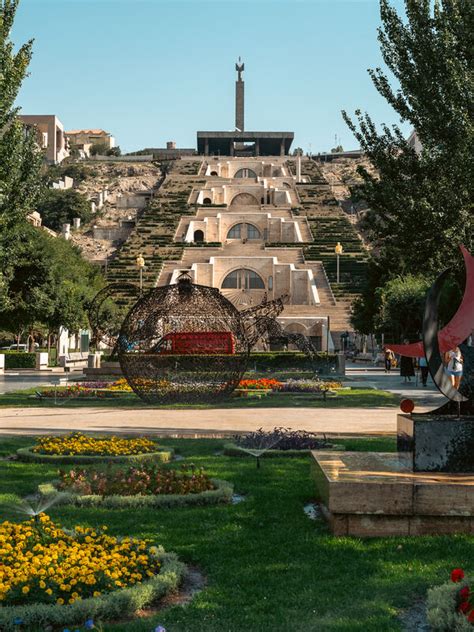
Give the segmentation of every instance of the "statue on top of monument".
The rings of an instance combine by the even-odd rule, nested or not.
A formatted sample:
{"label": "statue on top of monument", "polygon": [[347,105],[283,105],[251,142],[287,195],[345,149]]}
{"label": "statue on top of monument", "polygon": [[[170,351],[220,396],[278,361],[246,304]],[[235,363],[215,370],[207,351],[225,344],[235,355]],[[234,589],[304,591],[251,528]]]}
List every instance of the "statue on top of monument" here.
{"label": "statue on top of monument", "polygon": [[238,61],[235,65],[235,68],[238,73],[238,81],[242,81],[242,77],[241,73],[244,71],[245,67],[244,63],[242,61],[241,63],[241,58],[239,55],[239,59]]}

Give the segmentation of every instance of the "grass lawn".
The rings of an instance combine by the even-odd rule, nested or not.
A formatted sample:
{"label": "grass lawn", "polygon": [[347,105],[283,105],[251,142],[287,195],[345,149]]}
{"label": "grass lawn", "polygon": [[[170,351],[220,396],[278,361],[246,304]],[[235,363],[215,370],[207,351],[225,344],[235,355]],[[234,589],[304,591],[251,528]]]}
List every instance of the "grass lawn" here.
{"label": "grass lawn", "polygon": [[[188,604],[170,608],[149,618],[104,625],[104,631],[150,632],[160,623],[169,632],[356,632],[388,632],[402,629],[397,617],[399,609],[408,607],[419,597],[423,597],[428,586],[446,581],[453,567],[463,567],[468,571],[474,570],[474,536],[399,538],[364,540],[332,537],[323,521],[310,521],[303,512],[303,505],[314,496],[309,457],[264,459],[258,471],[253,459],[216,456],[225,441],[215,440],[168,439],[160,443],[175,447],[187,460],[205,468],[209,475],[234,482],[236,492],[246,495],[246,501],[233,506],[199,507],[170,510],[106,510],[60,507],[50,510],[51,517],[69,528],[78,523],[96,527],[107,523],[112,534],[132,535],[149,538],[169,550],[176,551],[184,562],[197,566],[207,577],[209,585]],[[15,517],[7,504],[15,495],[22,496],[34,492],[38,483],[53,478],[56,472],[47,465],[0,461],[0,505],[3,519]],[[390,438],[344,440],[348,449],[395,451],[395,440]],[[0,455],[10,454],[18,447],[32,444],[31,438],[1,440]]]}
{"label": "grass lawn", "polygon": [[29,389],[0,395],[0,407],[67,407],[71,408],[84,407],[119,408],[123,407],[182,408],[286,408],[302,407],[321,408],[335,408],[358,407],[364,408],[385,407],[398,407],[400,398],[396,395],[387,391],[372,389],[350,389],[338,391],[337,397],[330,397],[325,401],[311,394],[301,393],[284,394],[276,393],[259,398],[253,397],[233,397],[223,401],[219,401],[214,404],[202,404],[148,405],[141,400],[133,393],[128,393],[108,399],[94,398],[58,399],[56,405],[53,398],[40,400],[34,397],[35,392],[38,388]]}

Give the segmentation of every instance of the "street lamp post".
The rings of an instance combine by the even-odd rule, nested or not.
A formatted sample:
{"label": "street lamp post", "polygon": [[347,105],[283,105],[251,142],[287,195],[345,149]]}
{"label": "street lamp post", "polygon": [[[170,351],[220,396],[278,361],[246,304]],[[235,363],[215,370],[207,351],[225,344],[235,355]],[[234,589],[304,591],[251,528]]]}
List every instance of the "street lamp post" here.
{"label": "street lamp post", "polygon": [[143,284],[143,270],[145,266],[145,261],[142,255],[143,254],[139,254],[136,259],[136,264],[139,270],[139,281],[140,293],[142,292]]}
{"label": "street lamp post", "polygon": [[335,245],[335,250],[337,261],[337,268],[336,281],[338,285],[340,281],[340,262],[339,260],[340,256],[343,252],[343,247],[340,242],[337,242],[336,247]]}

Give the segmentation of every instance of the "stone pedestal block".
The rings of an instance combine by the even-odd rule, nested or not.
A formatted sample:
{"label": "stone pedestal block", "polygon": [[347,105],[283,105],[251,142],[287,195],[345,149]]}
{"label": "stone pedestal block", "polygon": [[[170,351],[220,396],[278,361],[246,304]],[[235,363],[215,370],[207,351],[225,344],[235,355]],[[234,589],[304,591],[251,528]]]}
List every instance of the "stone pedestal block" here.
{"label": "stone pedestal block", "polygon": [[399,452],[408,452],[412,454],[413,471],[420,472],[474,473],[474,418],[467,416],[460,417],[423,414],[407,415],[399,414],[397,420],[397,448]]}
{"label": "stone pedestal block", "polygon": [[312,455],[312,465],[317,497],[323,514],[328,521],[333,534],[339,536],[375,537],[419,535],[474,534],[474,474],[460,474],[412,472],[412,457],[409,452],[397,453],[314,451]]}

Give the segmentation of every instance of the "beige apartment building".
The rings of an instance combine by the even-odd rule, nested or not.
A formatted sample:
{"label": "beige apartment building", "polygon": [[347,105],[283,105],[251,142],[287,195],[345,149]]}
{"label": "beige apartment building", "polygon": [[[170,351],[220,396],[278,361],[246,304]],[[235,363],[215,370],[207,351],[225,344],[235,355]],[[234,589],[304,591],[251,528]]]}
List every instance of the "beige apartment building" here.
{"label": "beige apartment building", "polygon": [[107,131],[100,129],[83,129],[81,130],[75,130],[67,131],[66,135],[68,139],[71,150],[78,150],[83,157],[89,157],[92,145],[105,145],[106,149],[110,149],[115,147],[115,138]]}
{"label": "beige apartment building", "polygon": [[50,164],[60,164],[69,154],[69,148],[63,125],[59,119],[54,115],[22,115],[18,116],[24,124],[37,130],[38,142],[39,146],[45,151],[45,159]]}

